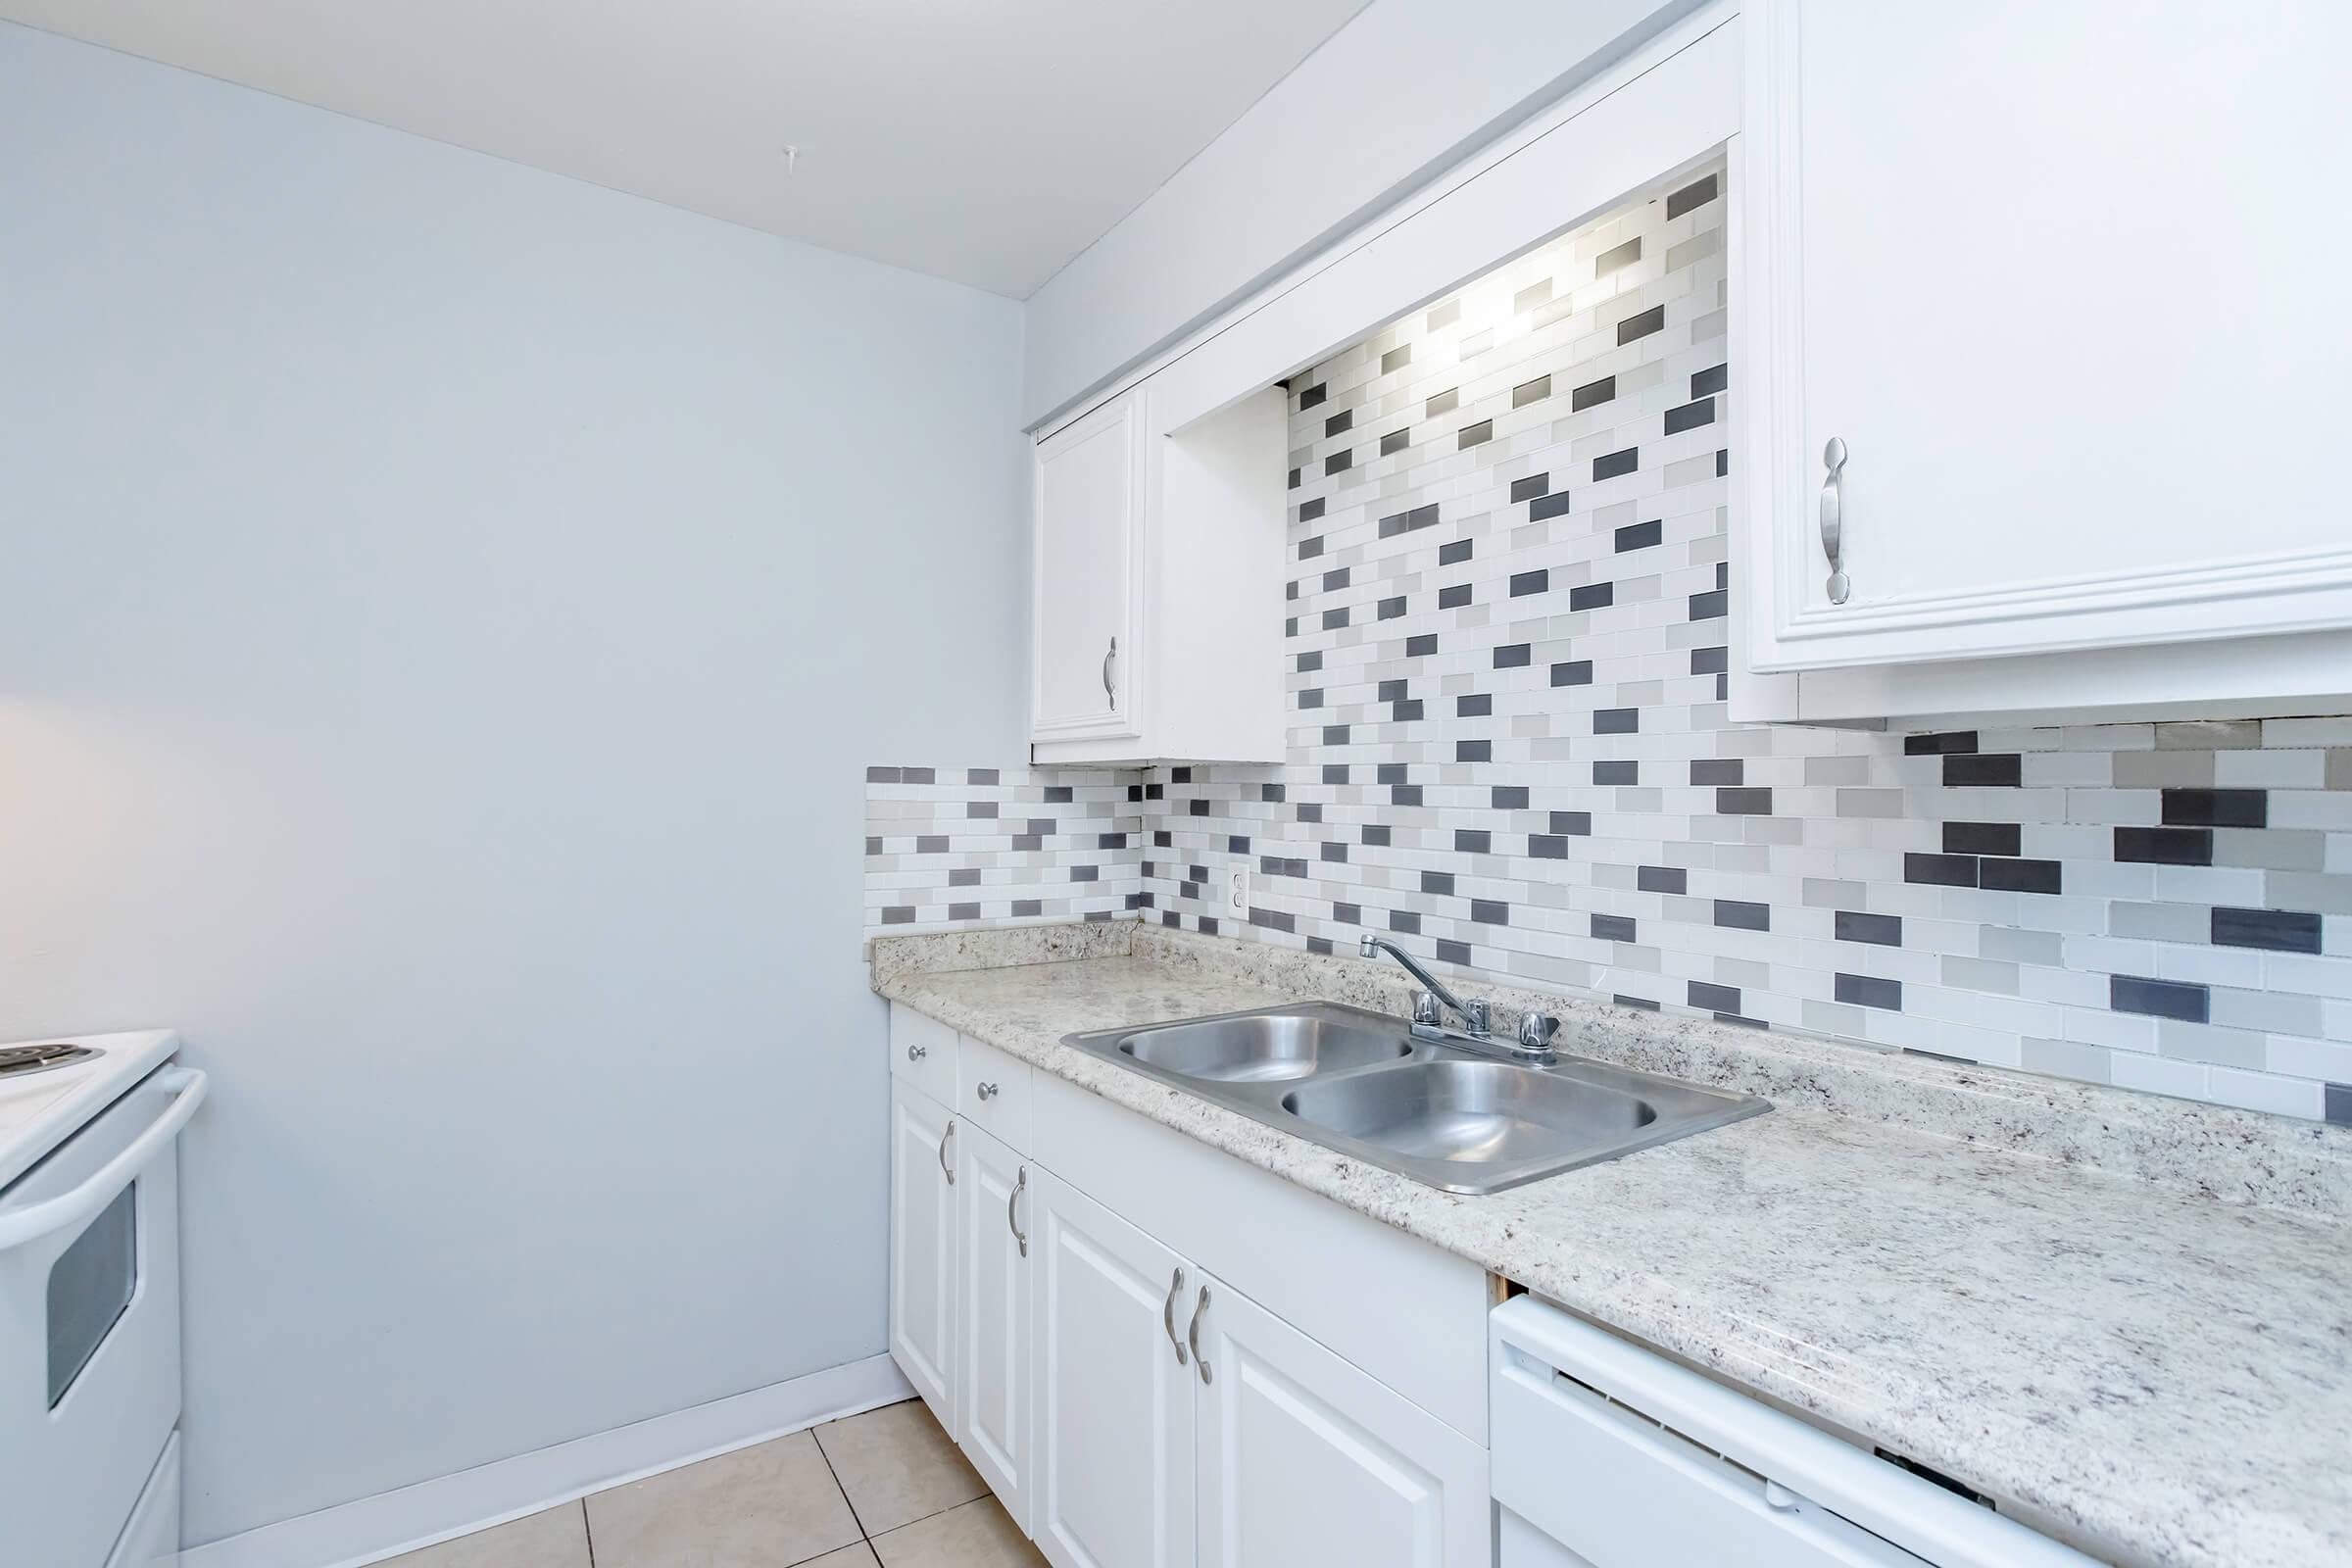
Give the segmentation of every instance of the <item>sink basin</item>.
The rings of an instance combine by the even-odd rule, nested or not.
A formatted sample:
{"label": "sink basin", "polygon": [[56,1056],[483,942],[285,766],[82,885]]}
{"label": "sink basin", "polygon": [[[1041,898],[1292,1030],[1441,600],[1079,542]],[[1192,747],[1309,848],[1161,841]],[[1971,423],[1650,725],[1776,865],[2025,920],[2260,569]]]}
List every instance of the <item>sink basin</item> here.
{"label": "sink basin", "polygon": [[1188,1078],[1223,1082],[1281,1082],[1404,1057],[1413,1050],[1413,1041],[1392,1022],[1384,1028],[1371,1028],[1351,1019],[1306,1009],[1290,1012],[1265,1012],[1158,1027],[1122,1039],[1116,1048],[1122,1054]]}
{"label": "sink basin", "polygon": [[1727,1124],[1771,1108],[1765,1101],[1566,1055],[1544,1065],[1511,1060],[1499,1043],[1419,1036],[1397,1018],[1323,1001],[1218,1016],[1072,1034],[1063,1043],[1363,1162],[1450,1192],[1483,1195]]}
{"label": "sink basin", "polygon": [[1411,1158],[1469,1164],[1513,1164],[1618,1143],[1658,1120],[1657,1107],[1633,1094],[1535,1068],[1495,1061],[1455,1059],[1417,1061],[1390,1071],[1345,1077],[1289,1092],[1281,1105],[1304,1121]]}

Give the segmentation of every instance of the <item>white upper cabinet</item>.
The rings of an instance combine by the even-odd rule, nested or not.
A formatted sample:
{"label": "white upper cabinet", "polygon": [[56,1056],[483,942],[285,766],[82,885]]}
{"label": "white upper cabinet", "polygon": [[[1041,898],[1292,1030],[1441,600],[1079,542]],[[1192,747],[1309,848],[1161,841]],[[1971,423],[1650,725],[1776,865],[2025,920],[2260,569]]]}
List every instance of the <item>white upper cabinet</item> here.
{"label": "white upper cabinet", "polygon": [[1141,398],[1129,395],[1098,408],[1038,444],[1035,459],[1033,740],[1135,737],[1138,723],[1132,697],[1136,623],[1141,617],[1144,445]]}
{"label": "white upper cabinet", "polygon": [[[1743,416],[1745,647],[1751,669],[1788,672],[2122,648],[2352,626],[2352,530],[2336,466],[2352,330],[2330,292],[2352,232],[2337,192],[2352,118],[2340,63],[2352,49],[2352,9],[2322,7],[2192,19],[2119,1],[1917,6],[1870,0],[1762,0],[1747,7],[1740,245],[1733,266],[1744,349],[1732,373]],[[1834,589],[1826,537],[1835,530],[1843,579]]]}
{"label": "white upper cabinet", "polygon": [[1171,432],[1157,426],[1155,387],[1148,381],[1090,411],[1036,444],[1034,472],[1032,744],[1039,763],[1116,763],[1161,759],[1272,761],[1282,759],[1283,543],[1286,519],[1287,396],[1271,387]]}

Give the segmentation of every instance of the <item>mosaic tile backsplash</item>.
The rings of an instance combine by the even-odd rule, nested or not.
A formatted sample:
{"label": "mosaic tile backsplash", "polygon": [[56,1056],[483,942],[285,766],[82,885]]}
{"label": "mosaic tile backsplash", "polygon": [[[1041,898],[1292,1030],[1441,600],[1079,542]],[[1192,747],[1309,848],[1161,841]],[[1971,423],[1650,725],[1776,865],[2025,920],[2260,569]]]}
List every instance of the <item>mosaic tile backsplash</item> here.
{"label": "mosaic tile backsplash", "polygon": [[875,766],[866,769],[865,931],[910,933],[968,926],[1127,917],[1141,903],[1140,775],[1094,769],[1017,769]]}
{"label": "mosaic tile backsplash", "polygon": [[[2116,725],[1919,735],[1731,725],[1725,717],[1729,398],[1720,169],[1554,241],[1293,379],[1289,763],[1052,774],[1062,789],[1103,788],[1116,827],[1018,855],[1108,856],[1097,843],[1129,834],[1145,918],[1209,932],[1345,953],[1360,928],[1392,933],[1454,969],[1877,1045],[2352,1124],[2352,718]],[[1219,883],[1237,858],[1251,865],[1253,909],[1246,927],[1217,917]],[[1047,902],[1079,872],[1025,862],[988,867]],[[928,891],[897,906],[920,930],[959,906]],[[902,877],[926,858],[886,834],[882,856]],[[1097,860],[1094,914],[1115,913],[1110,863]]]}

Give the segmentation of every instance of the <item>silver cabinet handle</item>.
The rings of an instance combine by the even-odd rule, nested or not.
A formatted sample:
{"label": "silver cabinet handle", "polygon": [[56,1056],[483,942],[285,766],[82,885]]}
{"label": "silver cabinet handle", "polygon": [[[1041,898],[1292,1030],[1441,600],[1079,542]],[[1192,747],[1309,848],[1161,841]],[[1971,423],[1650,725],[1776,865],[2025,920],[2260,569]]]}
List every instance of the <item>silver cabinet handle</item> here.
{"label": "silver cabinet handle", "polygon": [[1007,1196],[1007,1224],[1018,1244],[1019,1255],[1025,1257],[1028,1252],[1028,1239],[1018,1225],[1016,1212],[1018,1200],[1025,1189],[1026,1183],[1026,1168],[1024,1164],[1019,1170],[1015,1188]]}
{"label": "silver cabinet handle", "polygon": [[1187,1337],[1201,1384],[1206,1385],[1211,1381],[1210,1365],[1206,1357],[1201,1354],[1199,1344],[1199,1333],[1202,1317],[1209,1303],[1209,1292],[1203,1285],[1200,1290],[1197,1305],[1188,1328]]}
{"label": "silver cabinet handle", "polygon": [[1841,471],[1848,459],[1848,450],[1841,438],[1832,437],[1824,448],[1824,461],[1827,470],[1819,502],[1821,541],[1831,571],[1826,585],[1828,598],[1833,605],[1846,603],[1850,590],[1850,580],[1842,568],[1842,517]]}
{"label": "silver cabinet handle", "polygon": [[1168,1294],[1163,1304],[1163,1329],[1175,1352],[1176,1360],[1180,1367],[1187,1363],[1187,1351],[1184,1344],[1178,1340],[1173,1324],[1173,1310],[1184,1285],[1184,1270],[1179,1266],[1174,1270]]}
{"label": "silver cabinet handle", "polygon": [[911,1062],[918,1062],[926,1058],[928,1054],[927,1047],[916,1045],[909,1045],[906,1050],[906,1057]]}
{"label": "silver cabinet handle", "polygon": [[946,1127],[939,1149],[939,1162],[949,1184],[954,1187],[956,1179],[955,1170],[949,1159],[949,1152],[952,1146],[956,1128],[956,1121],[952,1117]]}
{"label": "silver cabinet handle", "polygon": [[1117,640],[1115,636],[1109,639],[1108,649],[1102,661],[1102,677],[1107,700],[1112,709],[1116,710],[1116,691],[1113,675],[1114,665],[1117,654]]}
{"label": "silver cabinet handle", "polygon": [[977,1084],[976,1093],[979,1100],[986,1102],[994,1098],[1000,1091],[999,1086],[993,1083],[984,1082]]}

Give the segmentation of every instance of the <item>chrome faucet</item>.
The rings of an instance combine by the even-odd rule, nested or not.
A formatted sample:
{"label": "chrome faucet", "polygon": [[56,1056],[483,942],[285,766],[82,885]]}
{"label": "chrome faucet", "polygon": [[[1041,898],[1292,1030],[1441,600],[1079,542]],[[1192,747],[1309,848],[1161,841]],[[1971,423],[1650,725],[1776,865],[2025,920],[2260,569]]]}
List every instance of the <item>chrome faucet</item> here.
{"label": "chrome faucet", "polygon": [[[1490,1004],[1483,999],[1462,1002],[1405,951],[1386,939],[1368,932],[1359,935],[1359,955],[1370,959],[1385,952],[1409,972],[1425,988],[1413,993],[1411,1033],[1419,1038],[1465,1044],[1492,1054],[1541,1065],[1552,1064],[1559,1058],[1552,1040],[1560,1028],[1560,1019],[1547,1013],[1523,1013],[1519,1019],[1516,1046],[1502,1046],[1493,1041]],[[1449,1009],[1464,1022],[1464,1029],[1458,1033],[1442,1027],[1440,1007]]]}
{"label": "chrome faucet", "polygon": [[1438,1006],[1442,1004],[1463,1020],[1465,1034],[1480,1040],[1491,1038],[1490,1004],[1482,999],[1464,1003],[1400,947],[1368,931],[1359,937],[1359,954],[1369,959],[1386,951],[1424,987],[1413,998],[1415,1033],[1436,1029],[1440,1021]]}

